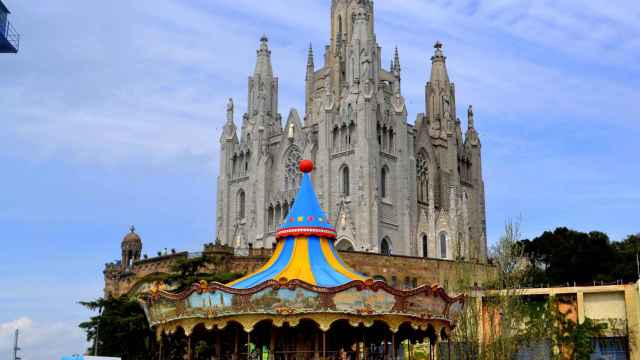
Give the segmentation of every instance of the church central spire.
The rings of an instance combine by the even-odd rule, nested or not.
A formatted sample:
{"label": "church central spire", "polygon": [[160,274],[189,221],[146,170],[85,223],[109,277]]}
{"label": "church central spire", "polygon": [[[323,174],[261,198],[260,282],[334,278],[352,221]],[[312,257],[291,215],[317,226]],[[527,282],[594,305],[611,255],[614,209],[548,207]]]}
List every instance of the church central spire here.
{"label": "church central spire", "polygon": [[263,35],[260,40],[260,44],[258,49],[255,69],[254,74],[249,80],[249,93],[250,91],[248,117],[254,122],[254,118],[259,115],[263,117],[272,118],[277,115],[277,103],[278,79],[274,77],[271,60],[271,51],[269,47],[267,35]]}
{"label": "church central spire", "polygon": [[268,77],[273,77],[273,72],[271,62],[271,52],[268,45],[268,39],[266,35],[263,35],[260,40],[260,46],[257,52],[257,60],[254,74],[263,76]]}

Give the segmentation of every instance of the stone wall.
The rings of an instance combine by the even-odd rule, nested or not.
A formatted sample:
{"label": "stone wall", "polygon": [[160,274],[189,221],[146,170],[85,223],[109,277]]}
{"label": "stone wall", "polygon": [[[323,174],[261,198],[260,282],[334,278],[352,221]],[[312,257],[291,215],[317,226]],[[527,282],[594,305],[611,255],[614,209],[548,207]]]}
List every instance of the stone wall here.
{"label": "stone wall", "polygon": [[[387,281],[390,285],[401,288],[427,284],[438,284],[446,288],[455,283],[463,274],[467,274],[473,284],[483,285],[494,271],[494,267],[484,264],[412,257],[398,256],[385,256],[362,252],[339,252],[343,259],[350,267],[369,276]],[[118,296],[138,291],[142,285],[147,284],[156,280],[155,275],[168,273],[173,265],[179,260],[192,256],[202,256],[198,254],[190,254],[186,252],[181,252],[144,260],[136,261],[131,268],[124,270],[114,264],[108,264],[104,271],[105,279],[105,296]],[[216,246],[206,245],[204,253],[216,255],[223,259],[219,263],[206,269],[206,271],[233,272],[250,273],[266,263],[271,254],[271,249],[251,249],[247,255],[241,256],[234,255],[232,249],[224,246]]]}

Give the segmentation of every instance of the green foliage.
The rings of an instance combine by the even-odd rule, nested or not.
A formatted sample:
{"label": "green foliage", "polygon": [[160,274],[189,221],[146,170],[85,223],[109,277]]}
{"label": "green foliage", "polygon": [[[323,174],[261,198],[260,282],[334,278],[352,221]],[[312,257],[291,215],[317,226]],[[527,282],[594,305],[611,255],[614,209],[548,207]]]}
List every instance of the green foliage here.
{"label": "green foliage", "polygon": [[165,281],[172,284],[176,284],[178,291],[183,290],[202,280],[209,282],[214,282],[227,283],[239,278],[244,275],[241,273],[207,271],[207,267],[214,267],[220,265],[221,259],[215,256],[205,255],[200,257],[190,258],[183,258],[179,259],[172,265],[170,274],[166,276]]}
{"label": "green foliage", "polygon": [[[81,323],[79,327],[87,332],[87,339],[90,343],[95,344],[97,334],[98,340],[98,354],[104,356],[122,357],[123,360],[130,360],[147,359],[152,352],[154,341],[154,336],[150,329],[144,313],[138,302],[127,297],[100,299],[87,302],[80,302],[80,304],[93,311],[102,309],[101,315],[91,317],[89,321]],[[88,352],[93,354],[93,345]]]}
{"label": "green foliage", "polygon": [[207,360],[211,359],[214,354],[214,347],[210,345],[205,341],[201,341],[197,342],[194,348],[194,360]]}
{"label": "green foliage", "polygon": [[587,285],[593,282],[614,282],[620,280],[627,282],[637,281],[636,255],[640,250],[640,235],[630,236],[622,242],[611,242],[606,234],[596,231],[585,233],[562,227],[556,229],[552,232],[548,231],[532,240],[523,240],[519,242],[529,263],[522,285],[533,287],[542,285],[559,286],[565,286],[569,284]]}
{"label": "green foliage", "polygon": [[[495,278],[489,282],[490,294],[474,289],[469,271],[464,263],[460,263],[457,283],[453,291],[470,295],[465,309],[452,336],[456,358],[467,360],[511,360],[519,349],[537,344],[541,341],[550,341],[553,349],[552,357],[559,359],[567,357],[578,360],[588,359],[593,351],[592,338],[601,337],[606,326],[587,319],[581,324],[577,324],[559,310],[558,303],[565,300],[540,296],[525,296],[520,289],[532,278],[531,269],[523,268],[521,261],[523,254],[529,249],[532,261],[552,263],[558,266],[553,260],[547,258],[546,250],[541,251],[542,245],[559,248],[555,255],[567,251],[564,247],[553,243],[558,238],[552,238],[553,234],[549,233],[534,245],[540,247],[533,253],[531,242],[520,240],[519,223],[509,222],[500,241],[492,250],[492,257],[496,266]],[[587,241],[595,244],[594,248],[602,249],[602,244],[609,244],[606,235],[599,233],[590,233]],[[561,229],[555,235],[569,234],[577,239],[585,240],[585,236]],[[478,331],[482,326],[483,315],[486,323],[484,338],[480,338]],[[581,254],[593,254],[594,249],[577,251]],[[477,297],[483,295],[483,309],[479,307],[480,303]],[[573,258],[572,263],[576,264],[579,260]],[[561,272],[559,267],[552,271]]]}
{"label": "green foliage", "polygon": [[[88,341],[94,344],[98,333],[98,355],[120,357],[124,360],[150,359],[157,348],[154,335],[151,331],[143,310],[137,300],[126,295],[119,298],[99,299],[88,302],[79,303],[92,311],[102,310],[102,315],[91,317],[89,321],[81,323],[79,327],[86,331]],[[185,289],[200,281],[227,283],[241,277],[241,273],[216,272],[207,270],[221,264],[222,260],[218,257],[206,255],[198,258],[181,258],[172,266],[170,274],[156,274],[145,280],[152,281],[164,281],[178,286],[177,292]],[[186,342],[183,337],[175,336],[169,338],[168,359],[182,359],[185,354]],[[208,359],[209,350],[197,343],[195,351],[197,359]],[[92,345],[88,353],[94,353]]]}

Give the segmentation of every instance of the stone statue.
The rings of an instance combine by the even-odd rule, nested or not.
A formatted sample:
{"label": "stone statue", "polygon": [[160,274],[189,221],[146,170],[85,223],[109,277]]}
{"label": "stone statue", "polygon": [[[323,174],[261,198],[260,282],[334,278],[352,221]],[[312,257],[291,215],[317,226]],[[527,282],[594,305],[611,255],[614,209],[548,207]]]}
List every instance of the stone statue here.
{"label": "stone statue", "polygon": [[227,105],[227,121],[229,122],[233,122],[234,112],[234,106],[233,99],[231,98],[229,98]]}

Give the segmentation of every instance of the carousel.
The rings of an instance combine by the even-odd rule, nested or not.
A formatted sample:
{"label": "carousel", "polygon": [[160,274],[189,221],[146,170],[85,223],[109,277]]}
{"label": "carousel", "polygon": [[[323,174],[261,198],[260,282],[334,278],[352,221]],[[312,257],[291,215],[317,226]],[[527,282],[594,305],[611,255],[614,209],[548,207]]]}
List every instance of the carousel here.
{"label": "carousel", "polygon": [[320,206],[310,176],[313,166],[312,161],[304,160],[300,163],[303,179],[295,201],[284,223],[278,226],[276,234],[277,241],[272,257],[257,271],[228,284],[200,282],[180,293],[169,292],[163,284],[157,283],[141,299],[148,320],[157,335],[160,359],[171,359],[172,346],[184,346],[185,358],[197,360],[196,347],[206,344],[210,350],[205,359],[315,360],[342,359],[410,359],[417,344],[424,344],[421,358],[435,359],[439,342],[447,340],[464,305],[465,296],[449,297],[441,287],[424,285],[410,290],[395,289],[382,281],[373,280],[355,271],[342,261],[334,246],[336,231]]}

